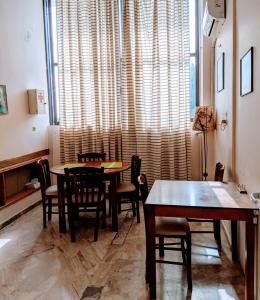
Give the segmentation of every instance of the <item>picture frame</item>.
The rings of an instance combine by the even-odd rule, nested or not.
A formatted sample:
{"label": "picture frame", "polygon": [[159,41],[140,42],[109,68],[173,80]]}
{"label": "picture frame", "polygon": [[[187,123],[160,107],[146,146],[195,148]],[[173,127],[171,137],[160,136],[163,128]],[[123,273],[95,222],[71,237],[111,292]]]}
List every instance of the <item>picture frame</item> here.
{"label": "picture frame", "polygon": [[251,47],[250,48],[243,56],[240,60],[240,96],[245,96],[253,92],[253,63],[254,49],[255,48]]}
{"label": "picture frame", "polygon": [[8,106],[7,101],[6,86],[4,85],[0,85],[0,114],[8,114]]}
{"label": "picture frame", "polygon": [[225,53],[223,52],[219,57],[217,61],[217,91],[218,93],[225,89],[225,85],[224,83],[225,79],[224,69],[225,67]]}

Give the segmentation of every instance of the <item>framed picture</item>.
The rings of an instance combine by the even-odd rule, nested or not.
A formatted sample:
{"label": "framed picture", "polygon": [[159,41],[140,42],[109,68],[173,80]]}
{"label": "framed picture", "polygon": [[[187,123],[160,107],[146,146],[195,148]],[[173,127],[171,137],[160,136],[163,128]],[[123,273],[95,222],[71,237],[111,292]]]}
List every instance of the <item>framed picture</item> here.
{"label": "framed picture", "polygon": [[7,114],[8,112],[7,98],[6,91],[6,86],[4,85],[0,85],[0,114]]}
{"label": "framed picture", "polygon": [[220,56],[217,61],[217,92],[219,92],[223,90],[224,88],[224,68],[225,60],[225,56],[224,51]]}
{"label": "framed picture", "polygon": [[240,60],[240,95],[243,96],[244,96],[252,92],[253,90],[253,48],[252,46]]}

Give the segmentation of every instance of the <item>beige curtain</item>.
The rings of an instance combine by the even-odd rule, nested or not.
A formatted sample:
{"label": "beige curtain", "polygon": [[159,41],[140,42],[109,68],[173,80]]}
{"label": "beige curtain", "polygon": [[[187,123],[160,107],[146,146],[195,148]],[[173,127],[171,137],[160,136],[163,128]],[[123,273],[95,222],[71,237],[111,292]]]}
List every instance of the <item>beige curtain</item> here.
{"label": "beige curtain", "polygon": [[157,178],[168,179],[191,179],[191,150],[190,127],[190,75],[189,0],[125,0],[123,11],[122,78],[121,82],[122,86],[122,133],[123,159],[127,161],[134,152],[142,157],[142,170],[146,172],[151,181]]}
{"label": "beige curtain", "polygon": [[119,60],[118,7],[117,0],[83,0],[79,1],[71,0],[57,0],[57,17],[59,86],[60,112],[60,133],[61,161],[71,161],[76,159],[77,153],[92,151],[105,151],[111,159],[121,159],[121,142],[120,93]]}
{"label": "beige curtain", "polygon": [[[60,129],[61,161],[74,160],[79,151],[103,151],[109,154],[109,158],[130,161],[132,154],[139,154],[142,159],[142,170],[146,172],[151,183],[155,178],[172,179],[189,179],[191,175],[190,109],[189,32],[189,0],[123,0],[123,29],[119,30],[118,22],[118,0],[57,0],[58,41],[60,100]],[[120,52],[119,31],[122,35],[122,52]]]}

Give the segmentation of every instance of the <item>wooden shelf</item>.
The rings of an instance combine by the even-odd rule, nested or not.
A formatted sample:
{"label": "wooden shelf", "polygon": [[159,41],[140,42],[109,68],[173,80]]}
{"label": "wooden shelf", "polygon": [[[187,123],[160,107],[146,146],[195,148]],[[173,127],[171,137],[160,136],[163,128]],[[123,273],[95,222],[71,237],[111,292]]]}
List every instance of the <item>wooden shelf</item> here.
{"label": "wooden shelf", "polygon": [[[45,149],[43,150],[31,153],[18,157],[6,160],[0,161],[0,209],[15,203],[21,200],[34,193],[40,189],[32,189],[24,188],[23,181],[17,188],[17,190],[10,190],[10,178],[15,173],[17,177],[21,178],[19,171],[22,167],[34,168],[37,161],[43,157],[49,155],[49,149]],[[12,194],[14,195],[8,196],[8,195]],[[8,190],[9,185],[9,192]],[[15,193],[13,192],[18,191]]]}
{"label": "wooden shelf", "polygon": [[16,169],[23,166],[30,164],[35,162],[44,156],[47,156],[49,153],[49,149],[44,149],[46,150],[43,150],[32,153],[18,157],[2,161],[0,161],[0,173],[4,173],[11,170]]}
{"label": "wooden shelf", "polygon": [[40,190],[40,188],[36,188],[38,189],[25,189],[13,195],[6,197],[4,206],[0,207],[0,210],[15,203],[19,201]]}

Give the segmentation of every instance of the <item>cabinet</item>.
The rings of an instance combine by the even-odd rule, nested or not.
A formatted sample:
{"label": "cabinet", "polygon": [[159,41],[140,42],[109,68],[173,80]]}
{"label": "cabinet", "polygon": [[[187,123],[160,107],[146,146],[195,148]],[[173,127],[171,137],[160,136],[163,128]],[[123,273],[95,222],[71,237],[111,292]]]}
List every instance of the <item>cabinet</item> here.
{"label": "cabinet", "polygon": [[47,104],[44,97],[44,92],[43,90],[33,89],[32,90],[28,90],[28,97],[29,113],[32,114],[45,114],[46,112],[46,104]]}

